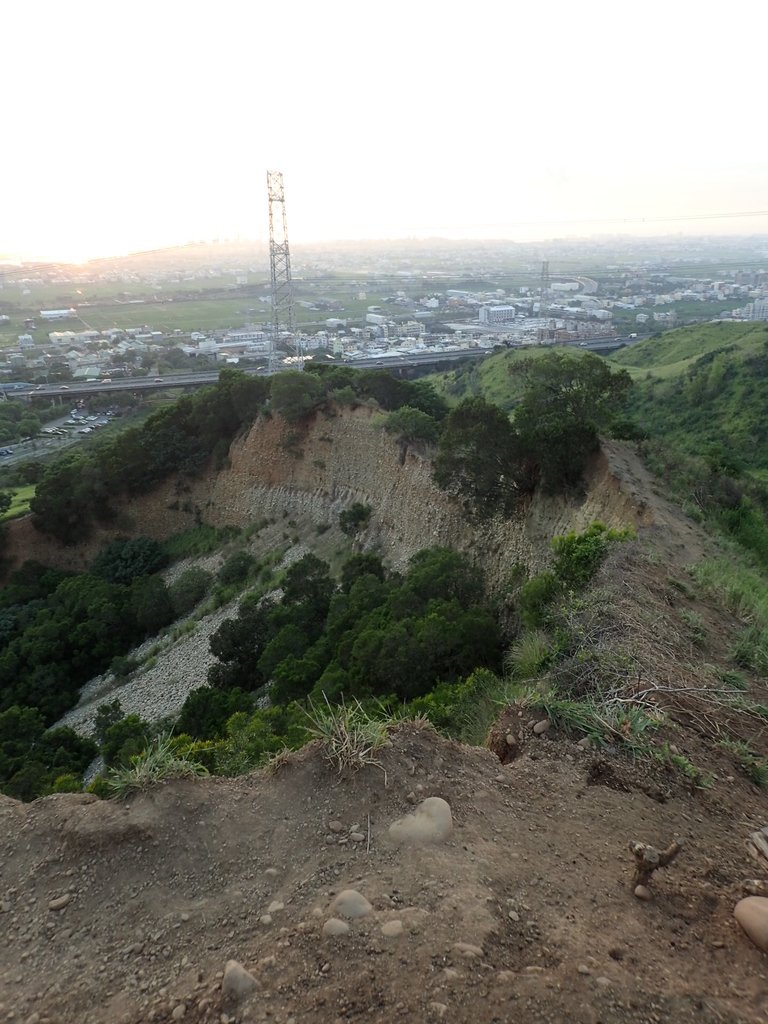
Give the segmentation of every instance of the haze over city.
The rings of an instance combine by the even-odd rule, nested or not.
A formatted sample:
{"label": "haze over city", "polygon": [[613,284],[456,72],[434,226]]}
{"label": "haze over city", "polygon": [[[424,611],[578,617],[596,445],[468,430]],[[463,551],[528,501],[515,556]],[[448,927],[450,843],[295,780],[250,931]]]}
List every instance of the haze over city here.
{"label": "haze over city", "polygon": [[706,15],[690,0],[671,5],[657,0],[626,11],[596,0],[577,5],[558,2],[531,10],[482,1],[461,12],[433,2],[366,8],[341,0],[268,7],[242,3],[103,3],[75,0],[69,3],[14,4],[4,12],[4,74],[9,96],[4,119],[4,179],[0,257],[75,260],[213,238],[267,238],[265,169],[284,171],[292,241],[415,237],[540,239],[608,234],[764,233],[768,224],[768,159],[750,98],[761,94],[762,33],[749,30],[757,6],[741,0],[729,6],[727,18]]}

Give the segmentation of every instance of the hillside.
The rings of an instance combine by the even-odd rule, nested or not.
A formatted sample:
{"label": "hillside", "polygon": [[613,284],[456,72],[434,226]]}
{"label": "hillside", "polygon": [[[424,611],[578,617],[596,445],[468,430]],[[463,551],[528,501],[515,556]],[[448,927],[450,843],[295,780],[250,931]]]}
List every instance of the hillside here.
{"label": "hillside", "polygon": [[[107,621],[105,593],[131,614],[137,593],[168,594],[158,572],[123,586],[94,575],[94,555],[122,532],[137,535],[133,561],[161,550],[152,537],[187,557],[161,572],[171,585],[191,570],[208,574],[208,599],[119,659],[126,664],[90,681],[67,719],[79,744],[116,695],[123,704],[100,749],[114,770],[84,794],[74,763],[57,779],[65,744],[52,753],[54,794],[22,804],[1,796],[0,1015],[34,1024],[311,1022],[417,1020],[491,1024],[520,1016],[537,1024],[644,1024],[662,1021],[755,1024],[766,1018],[766,942],[751,943],[732,915],[744,894],[768,891],[745,840],[767,824],[768,584],[737,546],[720,541],[668,499],[631,444],[607,440],[591,455],[579,490],[527,493],[510,516],[471,520],[433,481],[430,447],[387,435],[376,408],[332,403],[292,424],[277,414],[261,415],[234,439],[224,460],[121,501],[118,520],[75,546],[44,538],[25,519],[11,525],[15,557],[92,573],[71,579],[22,573],[32,617],[53,587],[70,596],[75,633]],[[678,857],[638,888],[631,841],[664,850],[675,838],[684,842]],[[11,715],[0,738],[6,766],[19,756],[30,719]],[[42,738],[34,736],[13,795],[41,779]],[[26,656],[39,636],[53,636],[53,614],[12,650]],[[226,586],[225,569],[244,566],[236,586]],[[358,528],[345,530],[354,508],[366,512]],[[21,613],[6,605],[5,630]]]}

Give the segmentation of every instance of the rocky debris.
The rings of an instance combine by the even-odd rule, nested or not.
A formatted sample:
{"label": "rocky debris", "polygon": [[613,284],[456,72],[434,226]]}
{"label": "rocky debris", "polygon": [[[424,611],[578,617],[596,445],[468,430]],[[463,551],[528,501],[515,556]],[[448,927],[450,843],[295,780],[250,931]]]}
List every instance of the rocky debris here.
{"label": "rocky debris", "polygon": [[230,960],[226,964],[222,981],[222,992],[225,997],[233,1001],[241,1001],[257,989],[258,983],[255,977],[236,960]]}
{"label": "rocky debris", "polygon": [[751,941],[761,950],[768,953],[768,897],[750,896],[739,901],[734,910],[734,916]]}
{"label": "rocky debris", "polygon": [[324,923],[322,931],[324,936],[338,937],[349,933],[350,927],[348,923],[338,918],[330,918]]}
{"label": "rocky debris", "polygon": [[441,797],[429,797],[420,803],[413,813],[397,820],[390,825],[389,835],[396,842],[403,845],[444,841],[452,831],[452,816],[449,804]]}
{"label": "rocky debris", "polygon": [[364,917],[371,913],[373,908],[369,902],[362,894],[355,890],[351,889],[347,889],[338,894],[331,905],[332,912],[346,918],[352,919],[356,919]]}

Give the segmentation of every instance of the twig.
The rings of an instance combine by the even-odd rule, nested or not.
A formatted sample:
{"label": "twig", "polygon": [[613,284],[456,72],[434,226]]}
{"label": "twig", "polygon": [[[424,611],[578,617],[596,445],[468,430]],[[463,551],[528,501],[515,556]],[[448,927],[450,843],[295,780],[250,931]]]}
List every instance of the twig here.
{"label": "twig", "polygon": [[370,853],[371,832],[370,825],[370,813],[367,816],[367,843],[366,852]]}

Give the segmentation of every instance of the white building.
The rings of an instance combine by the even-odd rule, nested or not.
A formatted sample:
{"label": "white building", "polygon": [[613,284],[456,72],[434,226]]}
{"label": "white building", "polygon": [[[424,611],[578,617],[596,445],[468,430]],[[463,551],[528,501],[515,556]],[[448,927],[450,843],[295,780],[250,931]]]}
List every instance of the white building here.
{"label": "white building", "polygon": [[42,319],[49,320],[65,319],[77,316],[77,311],[73,308],[62,310],[40,310],[40,315]]}
{"label": "white building", "polygon": [[479,320],[481,324],[491,324],[508,323],[514,321],[517,312],[515,307],[510,305],[497,305],[493,306],[484,306],[480,308],[479,315]]}
{"label": "white building", "polygon": [[756,299],[752,305],[750,316],[750,320],[768,320],[768,297],[763,297],[765,298]]}

